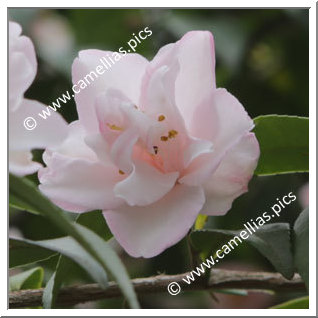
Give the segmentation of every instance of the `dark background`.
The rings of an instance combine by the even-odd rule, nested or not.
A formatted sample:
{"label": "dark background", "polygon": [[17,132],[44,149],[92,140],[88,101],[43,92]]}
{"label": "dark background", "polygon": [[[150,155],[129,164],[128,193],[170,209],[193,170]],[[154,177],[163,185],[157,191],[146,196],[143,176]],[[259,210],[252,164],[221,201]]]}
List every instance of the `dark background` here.
{"label": "dark background", "polygon": [[[186,32],[192,30],[209,30],[214,34],[216,53],[216,78],[218,87],[224,87],[238,98],[252,118],[266,114],[282,114],[308,116],[309,110],[309,67],[308,10],[296,9],[237,9],[233,10],[215,9],[159,9],[69,9],[65,10],[29,9],[10,9],[8,18],[21,24],[25,35],[29,36],[35,44],[39,65],[36,79],[26,94],[26,98],[34,98],[46,104],[50,104],[63,93],[71,88],[71,65],[79,50],[90,48],[116,50],[127,43],[134,33],[148,26],[154,34],[138,45],[137,52],[151,59],[162,45],[178,40]],[[291,191],[298,195],[300,187],[308,181],[308,173],[263,177],[254,177],[249,186],[249,192],[235,201],[229,213],[223,217],[210,217],[207,226],[228,229],[240,229],[245,222],[260,215],[274,204],[276,200]],[[144,296],[140,299],[142,308],[265,308],[298,295],[290,293],[275,295],[260,293],[250,293],[248,297],[216,294],[219,302],[215,301],[207,292],[188,292],[174,298],[167,293]],[[186,242],[184,240],[153,259],[132,259],[119,248],[118,250],[132,277],[144,277],[160,273],[173,274],[191,270]],[[41,217],[16,211],[10,211],[10,229],[31,239],[39,239],[52,238],[60,235],[57,229]],[[216,266],[222,268],[275,271],[270,263],[253,248],[243,243]],[[275,221],[293,223],[302,208],[298,200],[286,208]],[[80,305],[76,308],[121,308],[125,306],[122,299]],[[69,101],[60,111],[68,122],[78,119],[74,101]],[[79,268],[70,274],[68,284],[91,281],[86,274]],[[45,268],[46,277],[49,277],[57,259],[52,259],[39,264]],[[40,160],[40,151],[34,151],[35,157]],[[29,177],[36,181],[36,174]]]}

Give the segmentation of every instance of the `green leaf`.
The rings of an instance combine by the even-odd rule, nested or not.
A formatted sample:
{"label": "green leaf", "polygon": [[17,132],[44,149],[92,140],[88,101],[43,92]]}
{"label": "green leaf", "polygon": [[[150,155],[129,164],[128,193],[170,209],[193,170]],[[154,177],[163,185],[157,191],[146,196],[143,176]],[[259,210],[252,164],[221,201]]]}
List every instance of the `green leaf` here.
{"label": "green leaf", "polygon": [[87,271],[92,277],[95,281],[99,283],[101,287],[105,288],[108,286],[108,282],[107,277],[105,272],[99,263],[87,253],[87,252],[76,240],[71,237],[64,237],[48,240],[33,241],[25,239],[18,240],[26,245],[36,246],[56,252],[58,252],[70,258],[77,263]]}
{"label": "green leaf", "polygon": [[[245,229],[237,231],[225,230],[219,230],[209,229],[191,232],[191,240],[195,248],[199,251],[204,253],[205,258],[214,253],[224,245],[227,245],[231,251],[232,250],[245,241],[240,236],[241,231],[245,231],[249,235],[246,240],[251,245],[256,248],[259,252],[269,260],[276,269],[279,272],[289,280],[293,277],[294,272],[291,249],[289,225],[288,223],[277,223],[273,224],[266,224],[261,227],[251,234]],[[241,240],[239,241],[236,237],[237,246],[232,240],[230,245],[230,241],[229,237],[234,237],[236,236]],[[227,255],[224,252],[223,255]]]}
{"label": "green leaf", "polygon": [[[57,295],[66,275],[71,271],[74,265],[70,260],[62,255],[60,255],[55,271],[46,285],[43,294],[43,307],[46,309],[54,308]],[[76,222],[87,227],[106,240],[108,240],[113,236],[109,229],[101,212],[102,211],[93,211],[91,212],[83,213],[78,216]]]}
{"label": "green leaf", "polygon": [[42,261],[56,255],[56,252],[37,246],[28,244],[23,241],[16,239],[10,238],[9,243],[9,267],[12,268]]}
{"label": "green leaf", "polygon": [[196,230],[190,233],[190,239],[193,246],[197,251],[201,253],[201,258],[203,260],[213,254],[214,255],[217,250],[229,239],[229,236],[233,236],[232,231],[222,230],[206,229],[201,230]]}
{"label": "green leaf", "polygon": [[[72,236],[67,238],[70,240],[71,237],[79,243],[80,247],[84,249],[91,257],[91,262],[97,261],[107,273],[108,269],[120,287],[123,294],[132,308],[139,308],[139,304],[128,275],[125,269],[117,255],[109,246],[105,240],[86,228],[72,222],[70,220],[63,211],[54,205],[46,198],[42,195],[33,183],[26,179],[23,179],[10,175],[9,186],[13,193],[24,201],[35,207],[36,211],[45,216],[57,225],[67,235]],[[116,264],[117,268],[113,268],[112,264]],[[89,274],[94,277],[95,272]],[[72,245],[76,242],[69,241]]]}
{"label": "green leaf", "polygon": [[42,195],[33,182],[25,178],[20,178],[10,174],[9,179],[9,192],[15,196],[20,202],[22,202],[32,209],[35,212],[44,216],[48,218],[58,226],[64,232],[69,235],[76,236],[76,232],[72,226],[70,219],[64,212],[52,203],[45,197]]}
{"label": "green leaf", "polygon": [[44,273],[43,268],[39,267],[37,267],[9,277],[9,285],[10,291],[15,291],[23,289],[36,289],[41,287],[42,285]]}
{"label": "green leaf", "polygon": [[59,277],[57,277],[57,271],[55,271],[47,283],[45,288],[43,292],[42,298],[43,308],[45,309],[49,309],[53,308],[56,300],[57,294],[58,291],[62,283],[62,279],[59,279]]}
{"label": "green leaf", "polygon": [[49,309],[54,308],[57,295],[59,290],[63,283],[65,277],[74,267],[74,263],[69,259],[66,257],[62,255],[60,255],[55,271],[47,283],[45,288],[43,292],[42,300],[44,309]]}
{"label": "green leaf", "polygon": [[19,210],[24,211],[38,215],[39,213],[36,211],[35,211],[33,206],[32,206],[28,203],[21,200],[12,193],[9,193],[9,206],[12,208]]}
{"label": "green leaf", "polygon": [[139,308],[138,301],[134,290],[128,275],[125,268],[116,253],[112,250],[107,242],[90,230],[76,223],[75,226],[91,246],[100,258],[101,264],[104,268],[117,282],[123,293],[126,297],[129,303],[132,308]]}
{"label": "green leaf", "polygon": [[294,225],[294,262],[295,266],[305,283],[309,290],[309,210],[307,207],[298,217]]}
{"label": "green leaf", "polygon": [[275,223],[265,225],[258,229],[256,233],[248,238],[247,241],[253,246],[270,261],[277,271],[281,273],[285,278],[290,279],[294,276],[294,268],[292,264],[292,256],[290,234],[290,228],[288,223]]}
{"label": "green leaf", "polygon": [[309,307],[309,296],[304,296],[306,297],[303,297],[295,299],[279,304],[269,308],[272,309],[308,309]]}
{"label": "green leaf", "polygon": [[88,228],[107,241],[114,236],[112,234],[108,227],[104,217],[103,216],[101,211],[92,211],[85,213],[81,213],[76,220],[76,223],[80,224]]}
{"label": "green leaf", "polygon": [[309,119],[304,117],[275,115],[267,115],[265,116],[260,116],[254,119],[255,126],[254,131],[260,145],[260,158],[255,173],[257,175],[268,175],[285,173],[304,172],[309,172]]}

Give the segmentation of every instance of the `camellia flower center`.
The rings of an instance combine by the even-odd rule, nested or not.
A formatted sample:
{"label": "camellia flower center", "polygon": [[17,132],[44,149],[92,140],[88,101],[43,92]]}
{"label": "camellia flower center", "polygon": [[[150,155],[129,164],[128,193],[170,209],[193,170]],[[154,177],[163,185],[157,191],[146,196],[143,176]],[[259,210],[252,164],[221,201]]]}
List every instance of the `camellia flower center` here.
{"label": "camellia flower center", "polygon": [[[143,149],[139,154],[140,158],[156,168],[161,172],[165,172],[164,163],[164,156],[160,155],[160,145],[156,144],[152,146],[152,150],[146,149],[143,143],[138,142],[135,146],[139,148]],[[176,138],[178,134],[178,131],[174,129],[170,129],[165,135],[160,136],[160,141],[167,142],[172,139]],[[123,132],[125,129],[120,125],[112,123],[105,123],[110,130],[118,132]],[[162,122],[166,120],[166,116],[162,114],[157,117],[157,122]],[[125,175],[125,171],[122,170],[118,170],[119,174]],[[135,109],[139,111],[138,107],[134,105]]]}

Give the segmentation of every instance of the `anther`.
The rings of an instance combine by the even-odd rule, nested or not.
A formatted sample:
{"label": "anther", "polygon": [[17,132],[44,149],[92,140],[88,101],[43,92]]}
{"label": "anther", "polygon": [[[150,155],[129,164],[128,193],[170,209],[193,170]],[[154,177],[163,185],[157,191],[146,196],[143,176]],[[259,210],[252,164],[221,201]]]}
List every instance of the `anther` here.
{"label": "anther", "polygon": [[158,120],[159,122],[165,120],[165,116],[164,115],[160,115],[158,118]]}
{"label": "anther", "polygon": [[117,171],[120,173],[118,174],[124,175],[125,173],[121,170]]}
{"label": "anther", "polygon": [[153,146],[153,148],[156,155],[158,152],[158,146]]}
{"label": "anther", "polygon": [[124,130],[120,127],[113,124],[111,124],[107,123],[107,126],[112,130],[121,131]]}
{"label": "anther", "polygon": [[166,136],[162,136],[160,137],[161,141],[167,141],[168,139],[168,137]]}
{"label": "anther", "polygon": [[169,139],[170,138],[173,138],[179,133],[175,130],[170,130],[168,134]]}

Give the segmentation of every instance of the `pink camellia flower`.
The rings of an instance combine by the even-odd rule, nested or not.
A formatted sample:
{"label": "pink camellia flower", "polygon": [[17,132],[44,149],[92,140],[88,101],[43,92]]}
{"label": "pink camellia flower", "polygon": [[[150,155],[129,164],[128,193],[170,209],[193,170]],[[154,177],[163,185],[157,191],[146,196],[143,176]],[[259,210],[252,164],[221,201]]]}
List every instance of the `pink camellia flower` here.
{"label": "pink camellia flower", "polygon": [[29,117],[35,117],[46,106],[35,100],[24,99],[24,94],[34,80],[37,69],[37,65],[35,51],[31,40],[25,36],[21,36],[21,26],[14,22],[9,22],[9,107],[8,111],[9,117],[9,169],[11,173],[21,176],[35,172],[42,166],[38,163],[32,161],[31,149],[41,148],[61,142],[67,133],[67,125],[63,118],[58,114],[54,113],[47,121],[38,122],[37,127],[33,130],[27,130],[24,126],[24,120]]}
{"label": "pink camellia flower", "polygon": [[[199,212],[209,215],[224,215],[231,207],[233,200],[246,191],[259,157],[259,146],[254,134],[250,132],[253,127],[253,122],[237,99],[224,89],[216,88],[214,46],[212,33],[203,31],[188,32],[179,42],[163,46],[151,62],[137,54],[128,54],[115,63],[112,67],[76,96],[79,120],[71,124],[69,137],[58,147],[47,149],[43,155],[47,167],[39,170],[40,190],[55,203],[66,210],[80,212],[101,209],[109,227],[117,240],[130,255],[136,257],[154,257],[183,238],[193,224]],[[73,64],[73,84],[77,83],[96,68],[103,56],[112,53],[96,50],[86,50],[79,53]]]}

